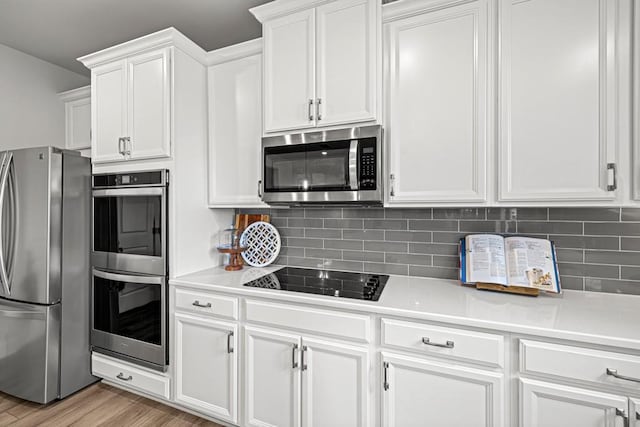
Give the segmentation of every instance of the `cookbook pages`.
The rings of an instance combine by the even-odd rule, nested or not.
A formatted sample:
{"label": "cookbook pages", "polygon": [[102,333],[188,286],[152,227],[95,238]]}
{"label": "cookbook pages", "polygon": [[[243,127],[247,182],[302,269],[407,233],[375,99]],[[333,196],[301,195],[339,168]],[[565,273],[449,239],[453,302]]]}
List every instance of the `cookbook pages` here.
{"label": "cookbook pages", "polygon": [[554,242],[544,239],[517,236],[505,237],[494,234],[473,234],[462,238],[460,242],[460,281],[465,284],[485,283],[534,288],[547,292],[560,293],[561,287],[557,265]]}

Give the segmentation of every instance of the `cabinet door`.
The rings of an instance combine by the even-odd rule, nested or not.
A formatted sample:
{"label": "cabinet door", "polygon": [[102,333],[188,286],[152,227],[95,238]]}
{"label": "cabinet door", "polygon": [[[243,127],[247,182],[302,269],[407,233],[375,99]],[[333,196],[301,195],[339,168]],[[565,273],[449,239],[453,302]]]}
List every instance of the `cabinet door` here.
{"label": "cabinet door", "polygon": [[609,164],[618,162],[617,152],[628,139],[623,124],[628,111],[626,97],[630,91],[628,55],[625,51],[629,44],[628,26],[623,24],[629,13],[627,0],[532,0],[526,1],[500,0],[500,75],[501,80],[499,157],[499,200],[504,201],[615,201],[618,192],[607,187],[614,182]]}
{"label": "cabinet door", "polygon": [[365,0],[343,0],[326,4],[316,9],[317,65],[317,82],[316,117],[318,125],[330,125],[375,119],[377,69],[378,59],[378,9],[380,2]]}
{"label": "cabinet door", "polygon": [[300,336],[250,327],[245,327],[245,421],[247,426],[264,427],[300,427]]}
{"label": "cabinet door", "polygon": [[170,54],[171,48],[166,48],[134,56],[128,59],[128,134],[130,141],[130,159],[144,159],[170,156],[170,127],[171,118],[170,113],[171,91],[170,64]]}
{"label": "cabinet door", "polygon": [[629,411],[630,421],[631,419],[630,426],[635,427],[640,427],[640,399],[630,399]]}
{"label": "cabinet door", "polygon": [[498,427],[504,425],[504,405],[503,374],[463,367],[443,362],[436,362],[402,356],[383,353],[383,426],[393,427],[452,426],[475,426]]}
{"label": "cabinet door", "polygon": [[303,426],[310,427],[331,426],[362,427],[371,425],[369,410],[369,374],[370,370],[368,352],[367,347],[358,347],[313,339],[303,338],[302,378],[303,396],[302,408],[303,416]]}
{"label": "cabinet door", "polygon": [[209,205],[214,206],[229,206],[238,207],[263,206],[258,193],[258,183],[260,179],[261,165],[262,110],[261,106],[262,55],[255,55],[210,67],[208,72],[209,86],[209,126],[210,130],[209,151]]}
{"label": "cabinet door", "polygon": [[526,379],[520,379],[520,426],[525,427],[617,427],[626,426],[625,419],[627,413],[628,399],[625,397]]}
{"label": "cabinet door", "polygon": [[186,406],[204,413],[233,423],[237,423],[237,328],[235,324],[199,318],[176,313],[175,318],[176,360],[176,400]]}
{"label": "cabinet door", "polygon": [[120,138],[126,136],[126,105],[127,101],[126,66],[126,60],[121,60],[92,69],[92,90],[91,97],[93,101],[92,108],[92,124],[93,134],[92,159],[93,163],[97,163],[123,160],[122,148],[119,143]]}
{"label": "cabinet door", "polygon": [[264,39],[264,121],[265,132],[311,127],[315,126],[315,110],[314,106],[315,94],[314,86],[315,78],[314,66],[315,62],[315,10],[311,9],[281,17],[265,23],[263,27]]}
{"label": "cabinet door", "polygon": [[76,150],[81,149],[91,148],[91,97],[86,98],[70,101],[65,104],[65,112],[66,124],[65,128],[66,138],[66,148]]}
{"label": "cabinet door", "polygon": [[405,204],[431,202],[486,202],[486,156],[489,100],[487,94],[487,39],[488,35],[487,0],[479,0],[465,4],[402,19],[386,25],[385,34],[388,70],[386,80],[388,94],[386,138],[388,143],[390,184],[389,204]]}

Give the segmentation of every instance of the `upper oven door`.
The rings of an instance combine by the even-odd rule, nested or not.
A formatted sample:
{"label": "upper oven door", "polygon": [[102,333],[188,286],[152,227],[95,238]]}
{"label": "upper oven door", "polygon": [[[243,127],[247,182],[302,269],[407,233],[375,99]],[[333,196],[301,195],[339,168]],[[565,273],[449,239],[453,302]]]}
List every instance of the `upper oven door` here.
{"label": "upper oven door", "polygon": [[92,252],[92,265],[98,268],[164,276],[167,271],[166,255],[167,237],[166,221],[167,217],[166,187],[146,187],[144,188],[102,189],[93,191]]}

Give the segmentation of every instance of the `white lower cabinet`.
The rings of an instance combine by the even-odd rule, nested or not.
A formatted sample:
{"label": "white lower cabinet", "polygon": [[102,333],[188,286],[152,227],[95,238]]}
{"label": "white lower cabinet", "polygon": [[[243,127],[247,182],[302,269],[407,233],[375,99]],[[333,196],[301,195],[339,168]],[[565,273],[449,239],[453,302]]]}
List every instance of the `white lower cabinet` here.
{"label": "white lower cabinet", "polygon": [[247,426],[263,427],[267,426],[288,427],[296,427],[300,425],[299,409],[300,405],[300,376],[299,361],[300,338],[296,335],[254,328],[245,327],[245,384],[245,422]]}
{"label": "white lower cabinet", "polygon": [[628,427],[628,413],[629,401],[627,397],[550,383],[526,379],[520,379],[520,426],[525,427],[614,427]]}
{"label": "white lower cabinet", "polygon": [[632,421],[631,421],[630,425],[633,427],[640,427],[640,399],[630,399],[630,415],[629,415]]}
{"label": "white lower cabinet", "polygon": [[237,345],[237,325],[229,323],[175,313],[175,330],[176,402],[213,417],[233,423],[237,423],[237,395],[238,385],[237,366],[238,356],[236,351]]}
{"label": "white lower cabinet", "polygon": [[245,388],[246,426],[268,426],[289,427],[299,426],[330,427],[371,426],[369,412],[369,377],[370,365],[367,347],[303,337],[298,335],[246,326],[245,331]]}
{"label": "white lower cabinet", "polygon": [[382,353],[383,379],[383,417],[382,426],[388,427],[459,426],[504,426],[504,381],[502,373],[482,370],[457,365],[446,361],[440,362],[387,353]]}

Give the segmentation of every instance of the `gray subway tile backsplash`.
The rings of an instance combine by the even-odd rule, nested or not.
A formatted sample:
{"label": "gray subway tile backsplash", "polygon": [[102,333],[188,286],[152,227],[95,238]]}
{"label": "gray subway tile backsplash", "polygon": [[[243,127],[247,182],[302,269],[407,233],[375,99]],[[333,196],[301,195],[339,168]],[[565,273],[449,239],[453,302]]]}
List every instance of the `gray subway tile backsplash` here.
{"label": "gray subway tile backsplash", "polygon": [[283,247],[277,263],[293,266],[452,279],[458,279],[458,242],[465,234],[479,232],[518,234],[551,239],[556,245],[562,284],[565,289],[634,294],[640,294],[640,208],[456,208],[450,209],[402,208],[314,207],[310,208],[241,209],[237,212],[271,214],[273,223],[281,231]]}

